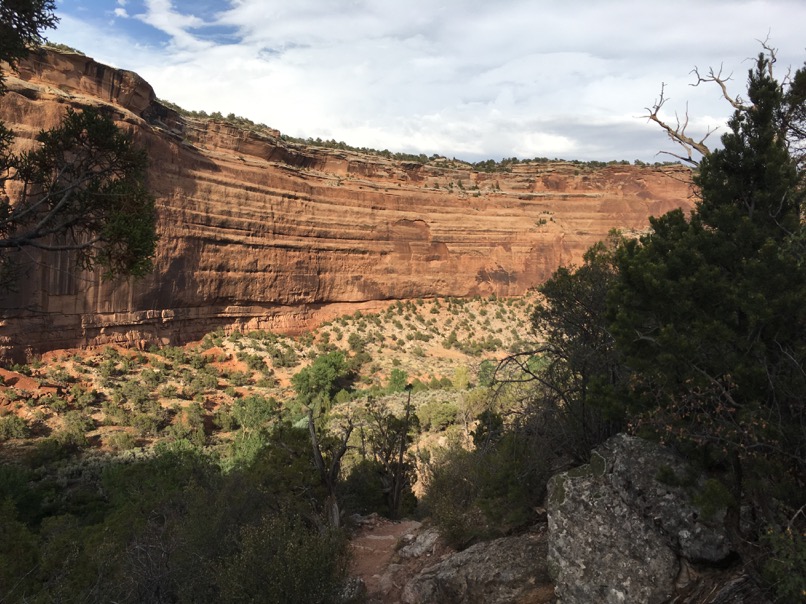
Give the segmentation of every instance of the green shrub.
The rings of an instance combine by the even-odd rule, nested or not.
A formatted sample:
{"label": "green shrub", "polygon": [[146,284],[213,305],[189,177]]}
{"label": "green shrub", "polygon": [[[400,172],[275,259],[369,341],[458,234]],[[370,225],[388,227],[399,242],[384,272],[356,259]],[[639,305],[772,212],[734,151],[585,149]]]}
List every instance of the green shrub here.
{"label": "green shrub", "polygon": [[214,390],[218,387],[218,378],[215,376],[204,372],[200,372],[191,380],[188,386],[192,390],[194,394],[196,393]]}
{"label": "green shrub", "polygon": [[119,431],[108,435],[105,441],[110,448],[116,451],[123,451],[135,448],[136,444],[136,440],[129,432],[123,431]]}
{"label": "green shrub", "polygon": [[213,347],[217,347],[222,346],[225,334],[224,335],[224,330],[220,329],[213,332],[206,334],[202,340],[200,347],[201,351],[205,351]]}
{"label": "green shrub", "polygon": [[155,388],[161,384],[165,381],[166,377],[162,372],[154,370],[150,368],[145,368],[141,374],[141,378],[146,385],[151,388]]}
{"label": "green shrub", "polygon": [[244,351],[241,351],[236,354],[237,359],[246,363],[249,369],[262,372],[268,370],[268,366],[266,365],[264,357],[255,354],[251,354]]}
{"label": "green shrub", "polygon": [[252,376],[250,372],[232,371],[227,374],[226,379],[234,386],[240,387],[249,384]]}
{"label": "green shrub", "polygon": [[4,417],[0,417],[0,442],[14,438],[24,438],[28,436],[29,430],[25,421],[21,418],[15,415],[11,415]]}
{"label": "green shrub", "polygon": [[111,400],[106,400],[102,405],[102,409],[104,413],[104,423],[108,425],[126,425],[129,420],[129,413],[127,409]]}
{"label": "green shrub", "polygon": [[347,477],[340,486],[343,507],[347,512],[365,515],[372,513],[377,513],[385,516],[389,516],[389,508],[382,481],[383,467],[379,462],[365,458],[352,467]]}
{"label": "green shrub", "polygon": [[169,384],[162,387],[159,392],[160,396],[167,399],[178,398],[179,392],[176,386],[172,384]]}
{"label": "green shrub", "polygon": [[93,390],[89,391],[82,388],[76,384],[71,389],[70,393],[73,398],[75,406],[80,409],[84,409],[95,404],[99,397],[97,391]]}
{"label": "green shrub", "polygon": [[722,510],[736,505],[734,498],[726,486],[720,481],[716,479],[709,479],[704,484],[694,495],[693,501],[697,506],[706,520],[712,519]]}
{"label": "green shrub", "polygon": [[486,359],[480,363],[477,374],[478,384],[484,387],[488,387],[492,385],[495,377],[496,365],[492,360]]}
{"label": "green shrub", "polygon": [[806,534],[788,527],[783,531],[770,531],[761,539],[771,548],[771,554],[764,566],[764,577],[772,587],[777,597],[776,602],[800,602],[806,595]]}
{"label": "green shrub", "polygon": [[94,427],[94,423],[91,418],[78,411],[70,411],[64,415],[61,429],[54,434],[54,437],[61,446],[69,448],[77,448],[87,446],[88,442],[86,436],[86,432]]}
{"label": "green shrub", "polygon": [[388,384],[386,390],[391,393],[404,391],[408,382],[408,374],[404,371],[398,368],[393,368],[390,373]]}
{"label": "green shrub", "polygon": [[68,404],[67,400],[55,394],[50,394],[40,400],[40,403],[46,405],[52,409],[56,413],[60,413],[65,412],[68,408]]}
{"label": "green shrub", "polygon": [[156,436],[159,431],[161,423],[161,418],[160,418],[148,413],[138,412],[133,414],[129,417],[128,424],[136,428],[142,435]]}
{"label": "green shrub", "polygon": [[[13,586],[24,585],[24,580],[37,566],[37,538],[28,528],[25,524],[19,521],[17,511],[11,499],[0,498],[0,553],[0,597],[5,601],[5,594],[9,593],[9,588]],[[8,601],[23,601],[16,598]]]}
{"label": "green shrub", "polygon": [[278,406],[277,401],[272,397],[267,398],[259,395],[253,395],[236,400],[232,408],[231,414],[240,426],[248,430],[257,430],[265,426],[275,416]]}
{"label": "green shrub", "polygon": [[118,367],[118,362],[113,359],[107,359],[100,363],[98,368],[100,376],[105,380],[110,380],[111,378],[119,376],[122,373]]}
{"label": "green shrub", "polygon": [[237,427],[237,423],[232,415],[231,411],[222,407],[215,413],[214,422],[217,427],[224,432],[228,432]]}
{"label": "green shrub", "polygon": [[449,426],[457,422],[458,408],[454,403],[443,401],[429,401],[418,408],[416,413],[423,430],[436,432],[443,431]]}
{"label": "green shrub", "polygon": [[468,451],[456,445],[443,452],[442,459],[433,465],[427,477],[424,504],[447,541],[456,547],[463,548],[478,540],[500,536],[527,525],[534,520],[534,508],[542,503],[545,496],[547,481],[550,475],[550,456],[542,441],[521,430],[508,431],[498,442],[484,448]]}
{"label": "green shrub", "polygon": [[141,382],[133,380],[129,380],[120,385],[113,393],[112,398],[115,403],[120,404],[130,403],[134,407],[141,407],[147,404],[152,399],[151,391]]}
{"label": "green shrub", "polygon": [[65,369],[65,368],[60,365],[54,367],[47,371],[46,375],[49,380],[54,383],[63,386],[70,382],[75,380],[70,375]]}
{"label": "green shrub", "polygon": [[292,347],[287,344],[281,342],[276,346],[267,348],[274,367],[281,368],[288,368],[296,366],[299,362],[298,356]]}
{"label": "green shrub", "polygon": [[323,604],[338,601],[344,586],[349,560],[347,542],[342,533],[333,531],[321,533],[308,528],[295,516],[287,517],[267,516],[255,525],[243,527],[240,534],[238,553],[223,561],[218,571],[220,579],[222,602],[237,602],[258,601],[270,604]]}
{"label": "green shrub", "polygon": [[201,369],[205,367],[210,362],[210,358],[196,351],[187,354],[187,360],[188,364],[195,369]]}
{"label": "green shrub", "polygon": [[32,374],[31,367],[27,365],[19,364],[14,363],[11,367],[10,370],[14,372],[22,374],[30,377]]}
{"label": "green shrub", "polygon": [[174,346],[167,346],[157,351],[160,355],[176,364],[185,364],[187,361],[187,356],[183,348]]}

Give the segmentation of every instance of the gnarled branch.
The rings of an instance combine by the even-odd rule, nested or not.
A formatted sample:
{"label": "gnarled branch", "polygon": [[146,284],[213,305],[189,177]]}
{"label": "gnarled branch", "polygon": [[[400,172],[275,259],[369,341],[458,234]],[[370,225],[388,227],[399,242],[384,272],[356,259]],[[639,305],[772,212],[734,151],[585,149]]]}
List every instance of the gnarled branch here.
{"label": "gnarled branch", "polygon": [[722,75],[723,67],[721,64],[719,70],[715,72],[713,68],[709,68],[708,74],[704,76],[700,73],[699,68],[695,67],[691,72],[697,77],[697,81],[689,85],[693,87],[697,87],[702,83],[716,83],[721,89],[723,98],[735,109],[739,111],[744,111],[748,109],[742,100],[740,96],[732,97],[728,92],[726,83],[732,79],[732,74],[725,76]]}
{"label": "gnarled branch", "polygon": [[668,99],[665,95],[665,83],[662,83],[659,97],[652,106],[646,108],[648,113],[644,117],[658,124],[667,134],[671,140],[683,147],[686,152],[685,156],[669,152],[662,152],[694,165],[699,165],[698,161],[694,159],[693,153],[696,151],[705,156],[710,154],[710,150],[705,143],[706,139],[716,130],[710,128],[700,140],[696,140],[686,134],[689,121],[687,108],[682,121],[677,113],[675,113],[676,125],[672,127],[658,116],[660,111]]}

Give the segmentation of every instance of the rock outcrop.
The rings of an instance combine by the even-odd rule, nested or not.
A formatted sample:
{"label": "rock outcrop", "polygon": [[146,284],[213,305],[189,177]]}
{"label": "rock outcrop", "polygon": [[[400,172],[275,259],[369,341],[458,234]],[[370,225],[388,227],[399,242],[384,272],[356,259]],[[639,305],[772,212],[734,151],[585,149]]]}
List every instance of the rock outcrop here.
{"label": "rock outcrop", "polygon": [[473,604],[548,603],[554,601],[554,589],[548,574],[546,563],[546,535],[542,532],[502,538],[492,541],[477,544],[461,552],[453,554],[438,563],[426,568],[407,582],[403,590],[401,600],[405,604]]}
{"label": "rock outcrop", "polygon": [[67,107],[104,106],[148,151],[151,160],[150,185],[158,200],[160,240],[153,275],[140,281],[103,282],[97,274],[74,272],[68,255],[21,257],[28,274],[19,281],[19,291],[0,299],[0,347],[6,354],[103,343],[181,342],[195,339],[213,328],[239,326],[295,332],[346,311],[380,308],[388,300],[438,296],[517,295],[545,280],[560,265],[578,261],[584,251],[614,228],[644,230],[648,216],[691,204],[687,170],[679,167],[650,168],[616,164],[598,168],[565,162],[519,163],[506,172],[481,173],[460,162],[436,159],[426,163],[395,161],[382,156],[291,143],[269,128],[238,126],[221,120],[186,118],[160,104],[150,86],[137,75],[98,64],[88,57],[47,51],[21,62],[19,72],[8,77],[9,92],[0,99],[0,118],[17,133],[19,146],[31,146],[37,131],[57,125]]}
{"label": "rock outcrop", "polygon": [[621,603],[759,603],[767,601],[758,587],[739,570],[715,572],[715,567],[728,565],[734,555],[724,527],[724,509],[707,518],[691,499],[698,487],[696,475],[687,464],[671,451],[639,438],[619,434],[593,452],[590,464],[553,477],[549,483],[548,502],[549,541],[548,564],[555,582],[558,599],[562,604]]}

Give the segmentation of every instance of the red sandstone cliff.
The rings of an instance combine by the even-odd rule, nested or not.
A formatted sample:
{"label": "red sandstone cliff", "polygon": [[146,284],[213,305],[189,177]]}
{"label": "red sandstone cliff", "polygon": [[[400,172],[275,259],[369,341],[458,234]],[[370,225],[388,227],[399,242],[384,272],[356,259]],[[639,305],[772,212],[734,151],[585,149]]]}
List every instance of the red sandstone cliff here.
{"label": "red sandstone cliff", "polygon": [[123,127],[132,129],[151,157],[150,185],[158,199],[160,240],[154,275],[139,281],[104,283],[95,274],[74,274],[66,257],[33,258],[19,292],[3,295],[0,301],[0,347],[5,353],[121,341],[187,341],[221,325],[241,324],[280,331],[294,331],[353,307],[377,305],[388,299],[485,294],[516,295],[544,281],[559,265],[575,262],[592,243],[604,237],[611,228],[643,229],[649,216],[691,204],[686,169],[673,167],[657,169],[618,165],[595,169],[563,162],[518,164],[508,173],[480,173],[454,162],[404,163],[372,155],[304,146],[283,141],[277,132],[240,129],[222,121],[183,118],[158,103],[150,86],[135,74],[106,67],[83,56],[45,52],[22,63],[18,74],[8,78],[9,93],[0,99],[0,118],[18,134],[21,145],[29,144],[39,129],[56,125],[67,106],[104,105],[112,109]]}

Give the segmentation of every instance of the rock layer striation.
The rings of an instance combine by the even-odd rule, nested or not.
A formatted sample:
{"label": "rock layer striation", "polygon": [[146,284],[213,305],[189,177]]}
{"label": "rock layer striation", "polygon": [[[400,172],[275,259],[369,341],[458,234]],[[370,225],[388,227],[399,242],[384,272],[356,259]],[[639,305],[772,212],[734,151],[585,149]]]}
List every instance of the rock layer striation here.
{"label": "rock layer striation", "polygon": [[671,166],[657,168],[617,165],[596,168],[568,162],[532,162],[513,165],[510,171],[480,172],[461,162],[433,159],[427,163],[397,161],[380,155],[304,145],[286,140],[275,130],[215,120],[184,117],[159,103],[150,85],[136,74],[107,67],[84,56],[46,51],[30,57],[8,81],[9,93],[0,99],[0,118],[17,133],[19,147],[32,146],[38,130],[56,125],[68,107],[102,106],[147,149],[151,160],[150,185],[158,200],[160,237],[154,274],[139,281],[103,282],[98,274],[73,271],[69,255],[19,255],[26,272],[17,293],[5,294],[0,302],[0,346],[6,355],[109,342],[184,342],[218,327],[264,328],[284,332],[300,331],[343,312],[380,307],[389,300],[439,296],[518,295],[544,281],[560,265],[576,262],[590,245],[606,236],[610,229],[643,230],[649,216],[692,205],[687,169]]}

